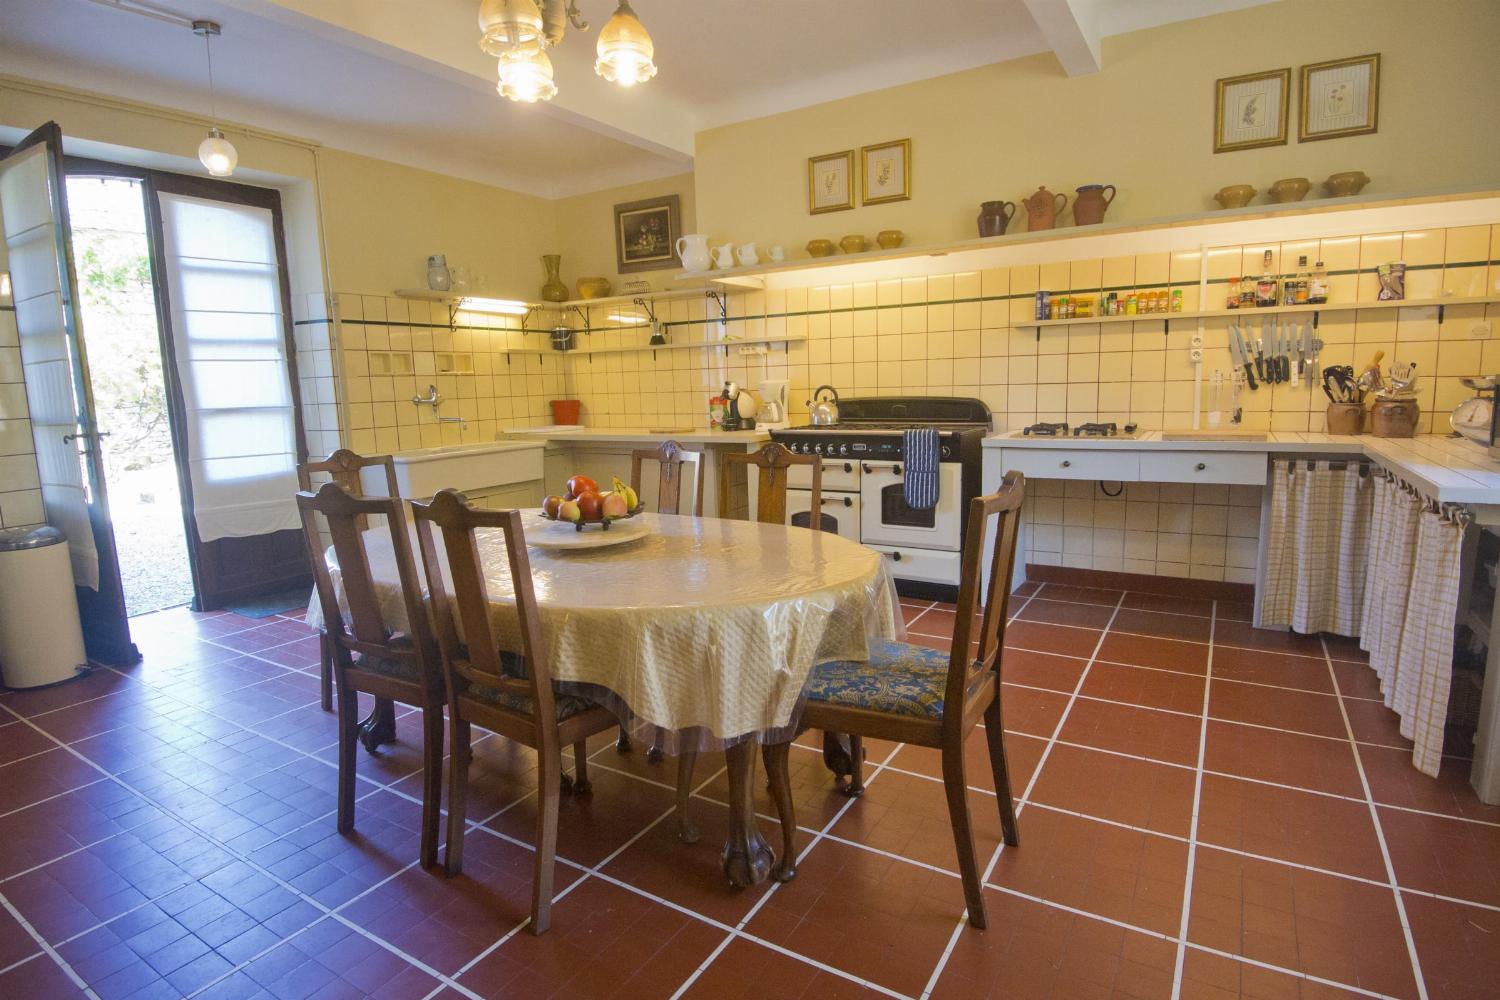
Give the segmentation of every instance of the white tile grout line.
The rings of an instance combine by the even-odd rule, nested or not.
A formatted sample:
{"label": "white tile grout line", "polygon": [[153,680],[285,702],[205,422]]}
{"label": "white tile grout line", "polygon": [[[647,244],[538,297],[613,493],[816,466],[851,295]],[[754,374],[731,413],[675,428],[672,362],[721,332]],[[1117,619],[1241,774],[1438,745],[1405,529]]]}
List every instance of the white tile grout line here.
{"label": "white tile grout line", "polygon": [[1209,641],[1201,710],[1200,730],[1194,781],[1184,882],[1179,925],[1178,942],[1175,955],[1171,1000],[1180,1000],[1186,952],[1184,944],[1188,938],[1194,878],[1208,729],[1210,696],[1213,674],[1214,638],[1217,601],[1211,607]]}
{"label": "white tile grout line", "polygon": [[35,928],[4,895],[0,893],[0,908],[4,909],[41,948],[41,953],[46,954],[77,987],[94,1000],[99,1000],[98,996],[63,957],[51,946]]}
{"label": "white tile grout line", "polygon": [[[1070,711],[1087,678],[1112,623],[1123,605],[1126,593],[1122,591],[1109,620],[1101,631],[1091,656],[1083,669],[1033,770],[1026,787],[1018,798],[1015,809],[1018,822],[1054,745],[1066,723]],[[968,921],[967,907],[956,922],[950,937],[923,990],[920,1000],[928,1000],[949,960]],[[1006,846],[1003,838],[996,847],[980,878],[981,887],[988,882]],[[1007,627],[1018,619],[1042,588],[1040,588],[1024,601],[1021,608],[1007,620]],[[1003,642],[1000,665],[1003,671]]]}
{"label": "white tile grout line", "polygon": [[[1365,801],[1374,829],[1398,915],[1410,961],[1419,1000],[1427,1000],[1428,995],[1419,957],[1402,894],[1379,815],[1363,765],[1362,757],[1344,706],[1341,699],[1339,704],[1349,742],[1352,750]],[[1324,640],[1320,640],[1331,681],[1338,692],[1338,680]]]}

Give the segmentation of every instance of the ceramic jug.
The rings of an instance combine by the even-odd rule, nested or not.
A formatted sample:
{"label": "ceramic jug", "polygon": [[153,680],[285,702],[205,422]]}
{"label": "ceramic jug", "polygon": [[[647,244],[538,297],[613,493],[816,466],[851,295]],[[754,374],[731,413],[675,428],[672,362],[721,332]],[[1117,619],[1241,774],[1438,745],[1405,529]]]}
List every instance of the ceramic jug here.
{"label": "ceramic jug", "polygon": [[1004,235],[1008,225],[1017,210],[1015,204],[1007,201],[987,201],[981,203],[978,219],[977,218],[979,237],[990,237]]}
{"label": "ceramic jug", "polygon": [[1028,212],[1028,231],[1048,230],[1055,228],[1057,215],[1064,209],[1067,203],[1067,196],[1063,193],[1052,193],[1042,186],[1037,191],[1022,201]]}
{"label": "ceramic jug", "polygon": [[683,267],[689,271],[707,271],[711,266],[711,260],[707,243],[707,237],[704,233],[680,236],[676,244],[676,250]]}
{"label": "ceramic jug", "polygon": [[759,259],[755,242],[752,241],[740,246],[738,250],[738,257],[739,263],[743,266],[754,266],[759,263]]}
{"label": "ceramic jug", "polygon": [[768,257],[771,262],[780,263],[784,261],[785,257],[785,251],[782,245],[777,244],[772,246],[768,250]]}
{"label": "ceramic jug", "polygon": [[726,243],[713,250],[714,264],[721,269],[727,269],[735,266],[734,251],[734,246],[730,243]]}
{"label": "ceramic jug", "polygon": [[1077,188],[1074,204],[1074,216],[1076,225],[1086,225],[1102,223],[1105,213],[1116,193],[1115,185],[1109,184],[1105,185],[1091,184]]}

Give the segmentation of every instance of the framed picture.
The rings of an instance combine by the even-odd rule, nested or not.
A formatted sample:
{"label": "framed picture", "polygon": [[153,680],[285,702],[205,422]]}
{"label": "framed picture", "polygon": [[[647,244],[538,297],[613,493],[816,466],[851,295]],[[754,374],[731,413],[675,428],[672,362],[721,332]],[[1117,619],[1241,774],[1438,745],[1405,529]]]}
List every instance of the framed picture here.
{"label": "framed picture", "polygon": [[1290,79],[1290,67],[1280,70],[1242,75],[1216,80],[1214,153],[1218,153],[1276,145],[1287,144]]}
{"label": "framed picture", "polygon": [[618,273],[626,273],[680,266],[675,249],[680,232],[680,197],[673,195],[614,205],[615,233]]}
{"label": "framed picture", "polygon": [[854,205],[853,184],[853,149],[808,158],[809,214],[815,214],[852,209]]}
{"label": "framed picture", "polygon": [[1299,142],[1373,133],[1377,130],[1379,68],[1379,53],[1301,66]]}
{"label": "framed picture", "polygon": [[904,139],[895,141],[865,146],[861,149],[861,172],[863,180],[862,205],[870,205],[905,200],[911,198],[911,139]]}

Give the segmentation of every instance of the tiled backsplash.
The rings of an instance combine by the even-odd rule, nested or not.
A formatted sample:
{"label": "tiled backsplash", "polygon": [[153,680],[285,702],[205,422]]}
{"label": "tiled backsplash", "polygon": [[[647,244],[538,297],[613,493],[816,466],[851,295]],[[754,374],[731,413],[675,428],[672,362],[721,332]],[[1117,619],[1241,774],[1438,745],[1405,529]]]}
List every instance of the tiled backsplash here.
{"label": "tiled backsplash", "polygon": [[0,309],[0,529],[40,524],[45,521],[19,348],[19,341],[14,310],[8,301]]}

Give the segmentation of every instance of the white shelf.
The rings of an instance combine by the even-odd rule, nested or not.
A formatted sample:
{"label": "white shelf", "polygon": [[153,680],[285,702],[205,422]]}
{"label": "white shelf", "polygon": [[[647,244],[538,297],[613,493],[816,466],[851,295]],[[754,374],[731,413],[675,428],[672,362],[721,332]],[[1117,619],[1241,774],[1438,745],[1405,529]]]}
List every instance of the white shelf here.
{"label": "white shelf", "polygon": [[556,353],[572,355],[626,353],[645,350],[660,351],[711,349],[799,342],[807,340],[805,335],[783,335],[772,337],[744,338],[716,341],[703,341],[657,345],[643,344],[614,347],[580,348]]}
{"label": "white shelf", "polygon": [[1090,324],[1129,322],[1154,322],[1164,320],[1183,320],[1204,318],[1308,314],[1322,312],[1406,308],[1425,308],[1463,305],[1500,303],[1500,296],[1452,296],[1443,298],[1359,302],[1337,302],[1312,305],[1261,307],[1157,313],[1146,313],[1047,320],[1011,321],[1012,328],[1041,328]]}
{"label": "white shelf", "polygon": [[575,299],[559,303],[543,303],[540,308],[559,308],[564,309],[576,306],[583,308],[618,305],[630,305],[637,299],[643,299],[648,302],[684,299],[700,297],[710,292],[718,292],[718,289],[708,284],[698,287],[678,289],[649,291],[631,294],[624,294],[586,299]]}

